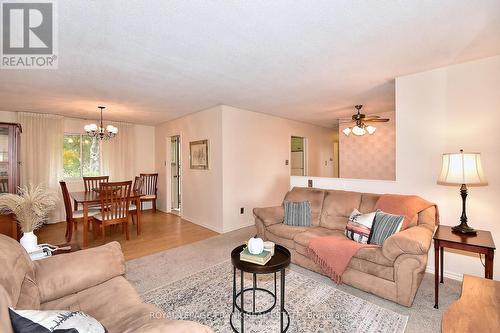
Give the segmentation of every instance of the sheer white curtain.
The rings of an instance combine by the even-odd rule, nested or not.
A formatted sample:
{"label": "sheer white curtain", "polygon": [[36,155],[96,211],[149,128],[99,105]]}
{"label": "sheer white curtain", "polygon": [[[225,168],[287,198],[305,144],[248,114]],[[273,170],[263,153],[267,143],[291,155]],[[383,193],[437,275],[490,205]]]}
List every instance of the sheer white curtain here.
{"label": "sheer white curtain", "polygon": [[[18,122],[22,125],[21,145],[20,149],[21,157],[21,185],[34,184],[44,184],[49,188],[53,190],[61,196],[59,182],[63,175],[63,153],[64,121],[62,116],[43,114],[20,112],[18,114]],[[64,220],[64,208],[62,200],[60,200],[59,206],[49,218],[49,223],[59,222]]]}
{"label": "sheer white curtain", "polygon": [[134,125],[126,123],[115,122],[111,124],[117,127],[119,131],[117,135],[113,139],[102,141],[101,148],[101,161],[102,165],[101,170],[102,175],[110,175],[110,181],[117,181],[134,180],[134,176],[136,175],[135,164],[135,136]]}

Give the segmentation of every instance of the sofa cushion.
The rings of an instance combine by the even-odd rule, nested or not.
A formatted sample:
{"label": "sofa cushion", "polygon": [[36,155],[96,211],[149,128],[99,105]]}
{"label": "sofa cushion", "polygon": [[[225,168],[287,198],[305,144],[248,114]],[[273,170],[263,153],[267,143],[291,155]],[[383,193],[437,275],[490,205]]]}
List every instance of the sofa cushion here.
{"label": "sofa cushion", "polygon": [[361,198],[361,202],[359,207],[359,211],[363,213],[366,213],[376,211],[375,206],[378,200],[381,196],[381,194],[366,193],[362,193]]}
{"label": "sofa cushion", "polygon": [[344,231],[346,224],[351,213],[354,208],[358,209],[360,207],[361,199],[361,193],[335,190],[326,191],[320,225],[322,227]]}
{"label": "sofa cushion", "polygon": [[[326,228],[320,227],[312,227],[306,231],[299,233],[294,237],[294,241],[296,244],[295,248],[300,254],[306,255],[306,249],[309,243],[313,238],[325,236],[336,236],[345,237],[342,231],[334,230]],[[375,263],[380,265],[393,267],[393,261],[387,258],[383,255],[381,247],[368,247],[366,248],[362,248],[358,250],[354,257]]]}
{"label": "sofa cushion", "polygon": [[265,239],[271,241],[275,243],[283,246],[290,250],[295,248],[295,244],[293,240],[281,237],[278,236],[266,230],[265,233]]}
{"label": "sofa cushion", "polygon": [[268,227],[267,230],[268,231],[279,237],[284,238],[291,240],[293,240],[296,234],[303,232],[309,229],[309,227],[297,226],[292,226],[286,225],[283,223],[279,224],[275,224]]}
{"label": "sofa cushion", "polygon": [[119,276],[98,285],[68,296],[41,304],[42,309],[47,310],[51,309],[76,310],[87,313],[102,323],[109,333],[121,332],[211,332],[200,325],[192,322],[184,321],[175,321],[165,320],[163,313],[154,305],[142,303],[141,299],[130,283],[124,277]]}
{"label": "sofa cushion", "polygon": [[302,246],[303,246],[307,247],[310,241],[315,238],[325,236],[332,236],[337,235],[343,237],[345,237],[342,231],[334,230],[322,227],[313,227],[308,230],[297,234],[294,238],[294,241]]}
{"label": "sofa cushion", "polygon": [[254,215],[258,218],[263,222],[265,226],[268,226],[279,223],[282,223],[284,219],[284,210],[283,206],[273,206],[275,207],[254,208],[253,211]]}
{"label": "sofa cushion", "polygon": [[42,302],[45,302],[95,286],[112,278],[121,275],[125,274],[125,260],[119,243],[114,241],[101,246],[80,251],[54,256],[35,262],[36,276]]}
{"label": "sofa cushion", "polygon": [[20,244],[15,240],[7,236],[0,234],[0,283],[7,293],[15,308],[23,308],[30,307],[38,310],[40,302],[40,298],[35,281],[34,265],[28,254]]}
{"label": "sofa cushion", "polygon": [[358,250],[354,257],[357,258],[372,262],[380,265],[393,267],[392,266],[394,265],[394,261],[384,256],[381,247],[365,247],[367,248],[362,248]]}
{"label": "sofa cushion", "polygon": [[348,267],[372,275],[374,275],[383,279],[391,281],[394,281],[394,266],[386,266],[382,265],[369,261],[355,257],[353,257],[349,263]]}
{"label": "sofa cushion", "polygon": [[311,205],[311,225],[316,226],[320,225],[320,219],[323,206],[325,191],[320,189],[310,188],[295,187],[285,195],[284,201],[298,202],[309,201]]}

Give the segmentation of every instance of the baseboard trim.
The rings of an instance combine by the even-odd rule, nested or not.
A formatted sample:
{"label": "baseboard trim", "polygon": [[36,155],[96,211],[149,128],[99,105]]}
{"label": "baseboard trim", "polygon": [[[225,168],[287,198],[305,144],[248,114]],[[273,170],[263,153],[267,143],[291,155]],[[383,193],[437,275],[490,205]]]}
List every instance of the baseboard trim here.
{"label": "baseboard trim", "polygon": [[251,222],[246,223],[242,225],[235,226],[229,227],[231,228],[224,229],[223,233],[226,233],[237,230],[254,225],[255,224],[252,220]]}
{"label": "baseboard trim", "polygon": [[[460,281],[464,280],[463,279],[463,274],[456,273],[454,272],[444,271],[444,277],[455,280]],[[434,274],[434,267],[428,266],[426,268],[426,272],[432,274]]]}

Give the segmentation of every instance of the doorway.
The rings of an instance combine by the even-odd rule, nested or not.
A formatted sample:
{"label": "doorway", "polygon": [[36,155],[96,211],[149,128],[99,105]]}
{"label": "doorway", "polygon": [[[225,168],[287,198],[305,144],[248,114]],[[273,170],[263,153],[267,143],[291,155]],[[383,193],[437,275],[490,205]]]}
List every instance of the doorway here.
{"label": "doorway", "polygon": [[171,212],[180,215],[181,207],[181,173],[180,150],[181,144],[179,135],[171,137],[171,200]]}
{"label": "doorway", "polygon": [[291,136],[291,155],[290,160],[291,176],[306,176],[306,141],[304,137]]}

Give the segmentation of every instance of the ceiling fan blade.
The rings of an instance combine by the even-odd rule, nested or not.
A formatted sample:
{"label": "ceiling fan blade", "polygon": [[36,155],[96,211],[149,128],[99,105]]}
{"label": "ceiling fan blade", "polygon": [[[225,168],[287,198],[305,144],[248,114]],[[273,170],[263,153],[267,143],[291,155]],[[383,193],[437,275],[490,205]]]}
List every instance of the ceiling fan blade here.
{"label": "ceiling fan blade", "polygon": [[391,119],[385,118],[375,118],[373,119],[366,119],[363,121],[368,122],[387,122]]}
{"label": "ceiling fan blade", "polygon": [[372,115],[371,116],[367,116],[364,118],[365,120],[368,119],[379,119],[380,117],[381,116]]}

